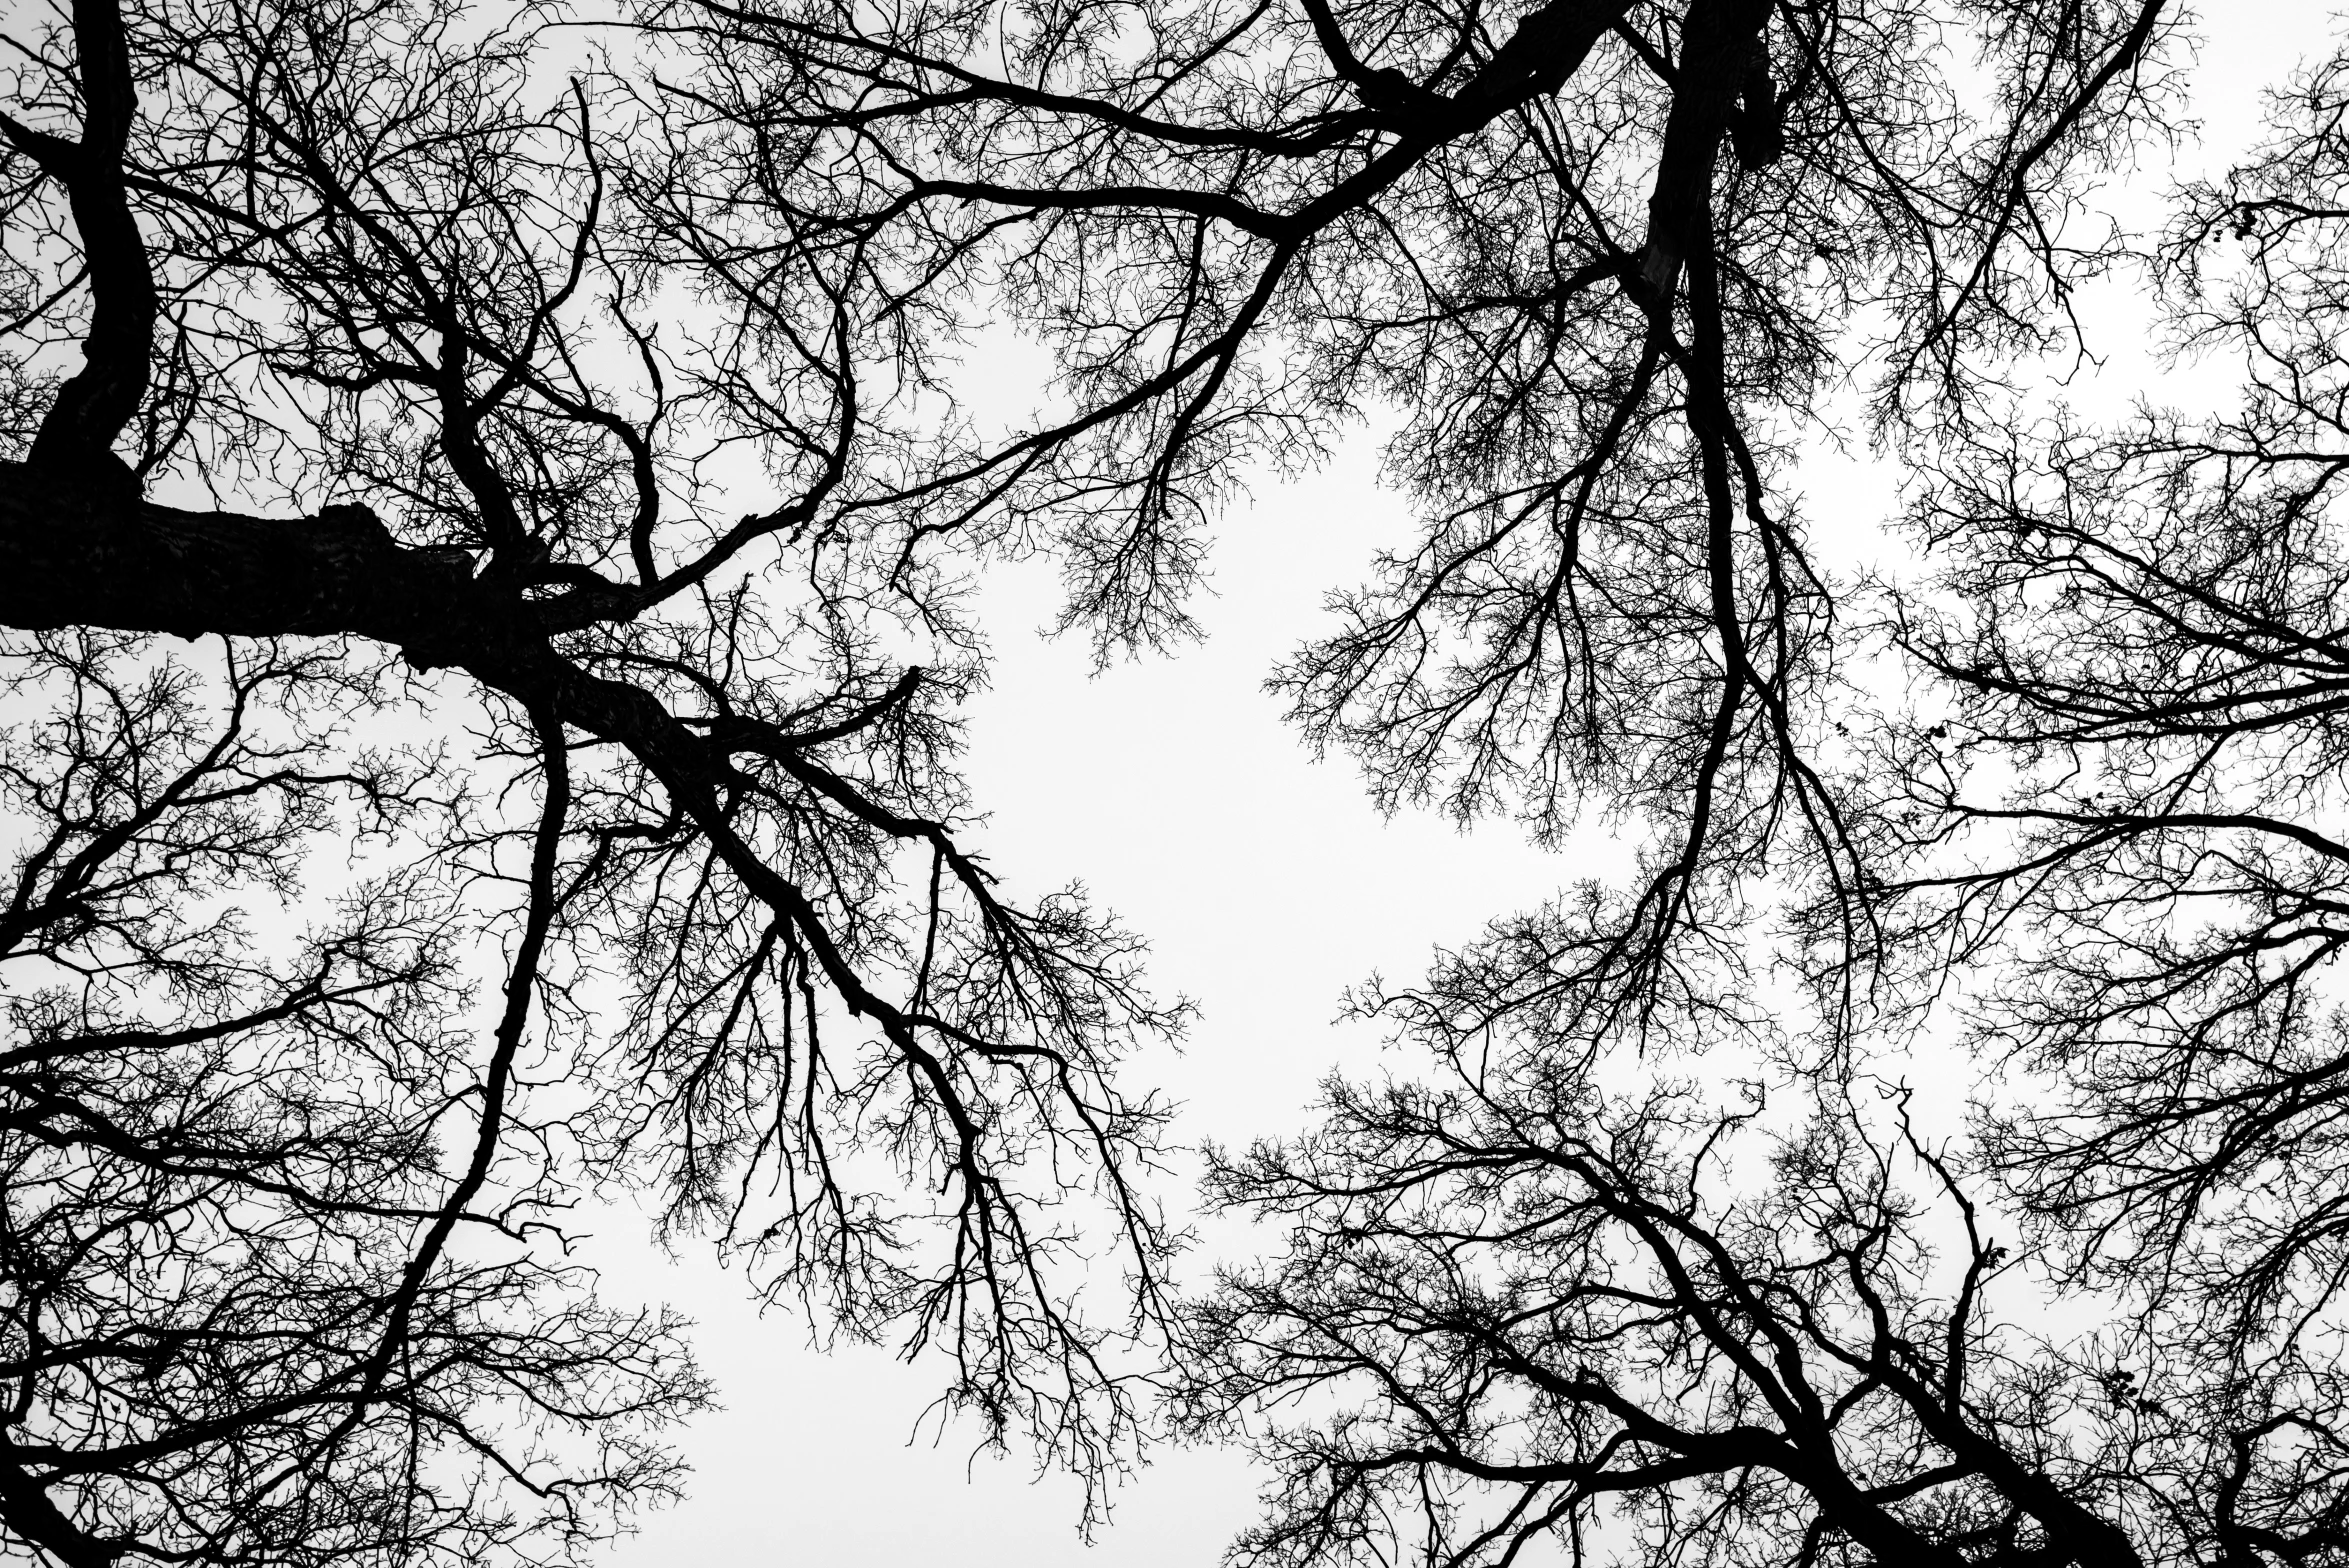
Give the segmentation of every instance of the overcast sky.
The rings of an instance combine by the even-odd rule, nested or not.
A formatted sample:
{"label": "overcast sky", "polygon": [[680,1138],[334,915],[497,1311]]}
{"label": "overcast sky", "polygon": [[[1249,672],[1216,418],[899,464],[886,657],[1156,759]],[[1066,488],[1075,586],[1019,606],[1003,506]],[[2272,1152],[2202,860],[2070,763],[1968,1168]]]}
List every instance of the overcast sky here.
{"label": "overcast sky", "polygon": [[[1374,485],[1375,443],[1366,436],[1310,480],[1262,490],[1219,528],[1203,646],[1092,676],[1082,638],[1050,643],[1035,633],[1055,608],[1048,569],[1005,574],[981,601],[998,652],[993,687],[972,712],[971,785],[992,819],[977,841],[1016,890],[1031,894],[1076,877],[1151,942],[1157,987],[1198,1001],[1202,1017],[1183,1057],[1136,1060],[1134,1082],[1160,1084],[1187,1106],[1176,1136],[1232,1140],[1299,1129],[1316,1080],[1331,1068],[1375,1069],[1381,1048],[1375,1032],[1331,1024],[1341,990],[1372,972],[1415,976],[1432,946],[1469,938],[1485,918],[1537,902],[1576,879],[1619,873],[1627,857],[1595,826],[1556,854],[1533,850],[1504,822],[1465,835],[1427,813],[1380,820],[1342,757],[1315,766],[1260,685],[1272,664],[1318,625],[1321,595],[1358,579],[1372,551],[1408,531],[1404,503]],[[688,1503],[642,1520],[643,1534],[611,1552],[620,1568],[748,1568],[949,1562],[968,1568],[1209,1565],[1253,1512],[1254,1475],[1233,1455],[1169,1451],[1115,1496],[1115,1519],[1090,1550],[1076,1538],[1079,1492],[1065,1477],[1037,1478],[1021,1457],[971,1459],[974,1428],[916,1426],[942,1376],[870,1347],[811,1352],[802,1321],[752,1310],[741,1282],[690,1249],[674,1262],[616,1233],[594,1246],[615,1296],[670,1300],[700,1320],[697,1341],[726,1408],[693,1424],[681,1443],[696,1471]],[[2271,1],[2215,7],[2197,81],[2206,140],[2185,166],[2219,165],[2248,132],[2255,88],[2325,42],[2332,22],[2322,5]],[[1844,569],[1885,551],[1878,530],[1893,508],[1893,476],[1858,457],[1820,452],[1800,480],[1828,561]],[[2133,283],[2098,291],[2087,312],[2102,367],[2068,394],[2088,410],[2118,406],[2155,377]],[[2170,177],[2157,167],[2136,182],[2150,195]],[[1209,1247],[1245,1246],[1245,1237],[1219,1231]],[[2205,373],[2180,391],[2224,387]]]}

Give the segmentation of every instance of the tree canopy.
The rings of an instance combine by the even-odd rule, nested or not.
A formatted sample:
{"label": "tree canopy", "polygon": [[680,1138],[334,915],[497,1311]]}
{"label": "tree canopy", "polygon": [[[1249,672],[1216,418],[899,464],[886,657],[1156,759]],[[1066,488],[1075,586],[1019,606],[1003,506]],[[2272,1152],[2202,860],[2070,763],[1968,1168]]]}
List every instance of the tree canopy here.
{"label": "tree canopy", "polygon": [[[15,861],[0,933],[10,1018],[0,1050],[0,1530],[63,1564],[574,1558],[678,1484],[664,1430],[710,1397],[673,1318],[605,1307],[560,1245],[569,1204],[629,1191],[837,1329],[935,1353],[952,1406],[1090,1476],[1120,1467],[1154,1424],[1251,1447],[1274,1478],[1242,1563],[2116,1565],[2349,1562],[2344,925],[2344,282],[2349,54],[2278,84],[2263,145],[2137,222],[2109,194],[2160,165],[2191,107],[2189,19],[2167,0],[1560,0],[1498,8],[1417,1],[657,0],[614,12],[447,0],[82,0],[10,22],[0,264],[0,612],[13,723],[0,766]],[[1207,1157],[1209,1204],[1270,1219],[1270,1251],[1187,1287],[1166,1179],[1170,1110],[1117,1064],[1191,1016],[1145,988],[1139,939],[1042,866],[1001,873],[973,850],[960,713],[989,670],[970,589],[997,562],[1056,562],[1070,631],[1107,660],[1186,639],[1211,527],[1254,477],[1315,466],[1372,411],[1414,528],[1272,677],[1306,743],[1357,761],[1378,805],[1511,821],[1538,843],[1611,822],[1639,859],[1351,999],[1413,1049],[1408,1069],[1332,1078],[1314,1130]],[[2037,391],[2082,349],[2081,290],[2105,277],[2141,285],[2175,348],[2241,380],[2235,404],[2093,423]],[[1801,508],[1805,455],[1865,440],[1906,472],[1895,566],[1838,571]],[[1016,333],[1050,357],[1032,417],[975,393],[964,362]],[[1961,1113],[1917,1099],[1923,1056],[1980,1081]]]}

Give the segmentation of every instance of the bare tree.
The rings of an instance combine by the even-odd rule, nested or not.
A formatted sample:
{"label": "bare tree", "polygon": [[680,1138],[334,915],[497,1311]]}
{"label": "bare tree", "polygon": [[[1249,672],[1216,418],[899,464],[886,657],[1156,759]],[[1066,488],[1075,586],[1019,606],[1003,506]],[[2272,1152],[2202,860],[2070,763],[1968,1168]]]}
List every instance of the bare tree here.
{"label": "bare tree", "polygon": [[[246,900],[293,890],[304,840],[323,833],[400,834],[411,819],[445,810],[425,761],[353,744],[378,701],[339,657],[250,642],[204,664],[151,656],[133,637],[78,630],[30,639],[11,658],[15,695],[55,704],[16,732],[0,772],[21,849],[6,916],[11,1042],[6,1052],[3,1216],[8,1427],[0,1515],[12,1537],[76,1566],[158,1555],[204,1561],[561,1558],[597,1532],[597,1520],[672,1489],[676,1467],[656,1429],[703,1394],[669,1317],[599,1308],[577,1271],[528,1242],[550,1195],[545,1163],[487,1136],[452,1178],[446,1148],[482,1125],[512,1126],[520,1009],[512,1007],[485,1072],[466,1020],[461,947],[478,926],[411,868],[358,879],[294,939],[264,946]],[[555,867],[552,835],[531,835],[532,873],[541,883]]]}
{"label": "bare tree", "polygon": [[[1720,926],[1715,892],[1772,859],[1811,854],[1848,884],[1856,855],[1819,761],[1832,674],[1832,595],[1811,564],[1784,469],[1816,397],[1862,357],[1881,370],[1878,422],[1977,418],[2011,355],[2062,340],[2064,292],[2121,254],[2070,222],[2089,174],[2158,130],[2171,94],[2163,7],[1982,7],[1966,21],[1923,7],[1548,5],[1511,13],[1315,3],[1298,8],[1197,6],[1110,20],[943,4],[879,17],[850,6],[675,6],[652,14],[712,78],[693,106],[720,148],[734,252],[709,252],[745,294],[779,253],[854,257],[881,296],[951,332],[1005,311],[1054,347],[1060,408],[1034,428],[977,433],[936,477],[903,493],[931,513],[926,529],[1057,546],[1069,566],[1071,616],[1115,647],[1181,636],[1205,518],[1244,460],[1307,462],[1368,403],[1400,409],[1387,469],[1428,516],[1421,542],[1336,603],[1340,625],[1280,672],[1307,736],[1360,757],[1382,804],[1438,799],[1460,816],[1508,808],[1546,836],[1593,798],[1656,829],[1644,882],[1615,920],[1614,1005],[1641,994],[1683,930]],[[1945,25],[1979,35],[1981,116],[1939,72]]]}
{"label": "bare tree", "polygon": [[2331,1356],[2343,1269],[2339,1110],[2346,1062],[2334,962],[2340,950],[2342,553],[2338,519],[2342,200],[2349,178],[2338,122],[2349,61],[2336,52],[2270,95],[2270,138],[2223,181],[2188,186],[2148,258],[2169,291],[2175,351],[2242,373],[2241,405],[2211,417],[2146,406],[2129,424],[2102,430],[2069,421],[1972,437],[1941,454],[1911,521],[1942,564],[1935,577],[1891,599],[1890,631],[1942,685],[1937,722],[1891,729],[1880,744],[1902,773],[1877,770],[1889,876],[1882,893],[1902,942],[1970,970],[1982,1044],[2046,1092],[1991,1110],[1982,1159],[2032,1220],[2064,1278],[2141,1303],[2207,1362],[2256,1369]]}
{"label": "bare tree", "polygon": [[[2349,1557],[2339,1323],[2333,702],[2339,67],[2279,99],[2277,141],[2148,245],[2100,220],[2093,182],[2166,137],[2182,103],[2168,6],[1563,0],[1501,12],[1406,3],[1142,7],[661,0],[587,35],[534,8],[89,0],[22,43],[6,122],[12,462],[0,471],[0,618],[50,719],[24,729],[7,780],[28,826],[8,954],[29,972],[7,1076],[15,1379],[0,1524],[65,1560],[565,1551],[670,1477],[656,1430],[703,1394],[665,1322],[602,1313],[544,1250],[557,1205],[596,1181],[653,1184],[673,1229],[710,1229],[848,1331],[945,1344],[954,1399],[1089,1472],[1118,1463],[1138,1429],[1123,1341],[1172,1332],[1174,1418],[1256,1443],[1278,1476],[1246,1561],[1508,1563],[1541,1542],[1648,1563],[2209,1564]],[[1425,1076],[1331,1086],[1319,1132],[1213,1160],[1212,1199],[1286,1221],[1287,1244],[1170,1317],[1166,1231],[1143,1191],[1164,1113],[1111,1078],[1121,1050],[1184,1021],[1139,990],[1134,941],[1072,894],[1015,902],[969,847],[954,705],[985,673],[962,587],[991,558],[1050,553],[1101,656],[1182,639],[1212,511],[1252,467],[1310,464],[1373,402],[1400,415],[1385,461],[1425,524],[1276,676],[1308,740],[1358,757],[1380,803],[1510,815],[1547,840],[1593,808],[1641,833],[1638,875],[1497,924],[1414,986],[1357,997],[1427,1053]],[[2074,341],[2073,290],[2144,253],[2191,347],[2250,350],[2247,410],[2110,431],[2023,423],[2006,382]],[[1876,438],[1919,465],[1913,524],[1938,572],[1858,598],[1813,562],[1794,475],[1830,391],[1862,378]],[[1957,1000],[2026,1093],[1928,1116],[1882,1054]],[[1057,373],[1032,421],[973,404],[952,353],[1002,325],[1042,339]],[[367,858],[306,936],[224,917],[348,841]],[[1914,708],[1879,716],[1845,672],[1851,646],[1894,652],[1925,685]],[[1105,1319],[1067,1266],[1109,1244],[1130,1278]],[[499,960],[476,1008],[460,950],[487,934]],[[204,666],[150,634],[222,640]]]}
{"label": "bare tree", "polygon": [[1184,1020],[1137,988],[1135,943],[1071,891],[1015,900],[967,845],[954,705],[982,675],[981,644],[958,610],[961,567],[876,509],[938,463],[871,414],[919,395],[918,323],[874,305],[851,268],[797,256],[738,298],[720,265],[672,282],[720,229],[697,210],[700,151],[586,60],[552,12],[395,3],[91,2],[11,20],[4,165],[10,461],[0,465],[0,612],[16,727],[0,767],[15,851],[0,948],[14,1001],[0,1068],[1,1529],[61,1563],[571,1559],[676,1481],[660,1429],[706,1396],[669,1317],[603,1308],[563,1250],[562,1213],[592,1190],[648,1190],[672,1232],[711,1232],[826,1328],[944,1353],[948,1401],[1092,1474],[1125,1458],[1132,1372],[1112,1352],[1156,1321],[1169,1236],[1145,1192],[1163,1112],[1111,1080],[1118,1054]]}
{"label": "bare tree", "polygon": [[[1509,1562],[1540,1540],[1642,1562],[2248,1563],[2342,1558],[2335,1060],[2332,673],[2336,650],[2337,69],[2286,97],[2278,141],[2225,187],[2187,192],[2177,233],[2144,243],[2093,212],[2094,181],[2166,139],[2182,102],[2168,7],[1796,4],[1070,8],[795,4],[664,6],[651,19],[711,73],[692,111],[731,156],[729,269],[784,253],[858,257],[878,293],[953,330],[1004,311],[1053,346],[1058,404],[1032,428],[974,431],[916,501],[938,531],[1062,550],[1077,622],[1113,647],[1180,636],[1206,517],[1241,461],[1308,462],[1362,406],[1397,412],[1386,464],[1425,522],[1277,677],[1309,739],[1356,755],[1379,802],[1512,814],[1546,838],[1592,806],[1644,831],[1640,875],[1498,924],[1416,986],[1357,998],[1432,1056],[1432,1077],[1331,1085],[1320,1132],[1218,1159],[1210,1195],[1291,1227],[1271,1261],[1231,1273],[1189,1319],[1176,1410],[1194,1429],[1246,1436],[1280,1476],[1245,1562]],[[2251,408],[2209,425],[2156,414],[2124,433],[2025,424],[2005,383],[2074,340],[2073,291],[2126,261],[2150,262],[2194,349],[2241,342],[2255,354]],[[1870,385],[1875,437],[1919,465],[1915,529],[1939,567],[1862,610],[1811,561],[1791,467],[1829,390],[1855,375]],[[2026,1091],[1921,1127],[1880,1052],[1937,1024],[1954,998]],[[1925,685],[1915,711],[1883,717],[1841,671],[1850,646],[1895,652]],[[2252,242],[2241,279],[2208,284],[2197,260],[2225,235]]]}

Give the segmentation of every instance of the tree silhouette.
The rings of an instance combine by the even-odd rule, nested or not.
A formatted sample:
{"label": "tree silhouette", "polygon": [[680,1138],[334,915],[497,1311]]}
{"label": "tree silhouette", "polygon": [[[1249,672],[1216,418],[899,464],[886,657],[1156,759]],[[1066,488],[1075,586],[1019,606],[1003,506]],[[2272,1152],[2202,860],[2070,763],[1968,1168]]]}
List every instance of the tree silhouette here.
{"label": "tree silhouette", "polygon": [[[1356,756],[1379,803],[1508,814],[1550,839],[1593,804],[1642,834],[1638,876],[1497,924],[1415,986],[1356,997],[1433,1060],[1428,1076],[1330,1084],[1319,1132],[1214,1158],[1211,1198],[1285,1223],[1289,1241],[1194,1304],[1180,1349],[1175,1410],[1193,1428],[1249,1440],[1278,1475],[1245,1562],[1511,1562],[1535,1542],[1640,1562],[2245,1563],[2343,1555],[2331,994],[2334,603],[2336,72],[2280,99],[2279,139],[2150,244],[2098,221],[2093,184],[2166,138],[2180,102],[2174,13],[2142,6],[1546,5],[1512,11],[1306,2],[1295,8],[674,7],[657,18],[718,76],[696,110],[733,133],[742,255],[857,253],[883,296],[962,326],[984,300],[1053,346],[1059,403],[1036,427],[974,434],[937,490],[938,529],[1057,545],[1104,648],[1178,636],[1204,519],[1242,460],[1309,461],[1361,407],[1395,412],[1386,468],[1426,521],[1276,677],[1309,740]],[[2170,294],[2185,350],[2249,348],[2251,407],[2209,424],[2151,411],[2128,431],[2037,425],[2007,383],[2071,341],[2081,282],[2141,260]],[[1815,566],[1793,486],[1816,405],[1846,377],[1866,382],[1874,436],[1912,461],[1923,576],[1841,588]],[[1971,1125],[1918,1112],[1896,1061],[1958,1002],[2017,1089],[1986,1094]],[[1863,665],[1889,651],[1920,685],[1915,702],[1881,714]],[[2251,246],[2240,277],[2205,259],[2233,239]]]}
{"label": "tree silhouette", "polygon": [[[553,12],[479,16],[445,4],[92,4],[14,19],[6,114],[7,407],[18,458],[0,467],[1,615],[17,726],[0,768],[17,856],[0,948],[13,1002],[4,1062],[0,1528],[58,1561],[315,1562],[574,1558],[675,1477],[660,1429],[705,1397],[670,1318],[603,1309],[563,1250],[562,1211],[593,1190],[647,1190],[673,1232],[714,1231],[770,1297],[804,1299],[830,1329],[944,1350],[950,1401],[1089,1470],[1119,1461],[1132,1434],[1128,1372],[1103,1352],[1157,1318],[1168,1235],[1144,1193],[1162,1111],[1111,1082],[1118,1053],[1183,1021],[1136,987],[1136,944],[1071,891],[1015,901],[964,844],[955,706],[982,670],[954,560],[923,550],[889,500],[937,461],[869,417],[919,388],[917,324],[876,311],[819,257],[729,297],[717,262],[671,285],[720,232],[695,211],[698,149],[585,65],[567,82]],[[1128,1291],[1084,1290],[1083,1275],[1122,1256]]]}
{"label": "tree silhouette", "polygon": [[[2179,18],[2170,6],[1845,0],[1093,6],[663,0],[586,30],[534,6],[89,0],[22,36],[6,120],[11,462],[0,470],[0,616],[27,703],[4,778],[24,849],[2,955],[25,975],[5,1054],[12,1415],[0,1452],[0,1526],[63,1561],[561,1556],[673,1481],[658,1430],[704,1395],[668,1321],[608,1312],[550,1250],[561,1205],[602,1182],[652,1187],[673,1231],[710,1230],[836,1326],[947,1351],[951,1400],[1097,1474],[1138,1435],[1132,1340],[1163,1345],[1174,1421],[1253,1444],[1276,1476],[1242,1561],[1510,1563],[1538,1544],[1641,1563],[2252,1564],[2349,1558],[2339,1300],[2337,922],[2338,382],[2339,61],[2277,97],[2274,140],[2149,241],[2105,223],[2093,195],[2179,121]],[[1185,1021],[1139,989],[1136,942],[1073,893],[1015,902],[969,848],[955,709],[986,669],[962,590],[990,560],[1048,554],[1100,658],[1185,638],[1210,516],[1250,472],[1314,463],[1371,406],[1398,416],[1384,461],[1424,523],[1275,675],[1308,742],[1356,757],[1379,804],[1511,817],[1549,843],[1595,808],[1641,844],[1628,886],[1578,888],[1355,1003],[1423,1050],[1424,1074],[1330,1085],[1317,1132],[1210,1159],[1210,1200],[1284,1222],[1287,1242],[1172,1308],[1168,1232],[1143,1190],[1166,1113],[1112,1078],[1120,1053]],[[2186,351],[2249,355],[2243,411],[2102,428],[2032,414],[2010,387],[2074,345],[2083,282],[2146,264]],[[1919,573],[1841,584],[1815,561],[1796,478],[1847,382],[1865,385],[1871,437],[1911,462]],[[955,356],[1004,325],[1051,351],[1049,405],[1024,422],[975,395]],[[2001,1070],[1962,1119],[1902,1077],[1953,1015]],[[1127,1289],[1076,1288],[1113,1244]],[[305,882],[355,844],[347,886]]]}

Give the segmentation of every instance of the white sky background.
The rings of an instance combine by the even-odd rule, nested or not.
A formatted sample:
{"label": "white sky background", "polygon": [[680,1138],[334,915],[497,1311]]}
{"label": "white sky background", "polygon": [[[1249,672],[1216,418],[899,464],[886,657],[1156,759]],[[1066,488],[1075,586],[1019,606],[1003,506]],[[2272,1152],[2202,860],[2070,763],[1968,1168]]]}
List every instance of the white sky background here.
{"label": "white sky background", "polygon": [[[1183,1143],[1297,1131],[1317,1079],[1333,1066],[1368,1071],[1380,1052],[1376,1031],[1331,1027],[1340,990],[1370,973],[1415,977],[1433,945],[1469,939],[1486,918],[1531,905],[1581,877],[1619,873],[1627,857],[1593,829],[1555,855],[1533,850],[1504,822],[1463,835],[1427,812],[1380,820],[1345,758],[1315,766],[1259,685],[1274,662],[1319,626],[1322,594],[1360,579],[1372,551],[1410,529],[1404,503],[1374,485],[1375,444],[1363,438],[1308,481],[1265,490],[1219,527],[1202,647],[1092,675],[1081,637],[1049,643],[1035,633],[1055,608],[1049,569],[1003,574],[980,602],[997,649],[993,686],[973,709],[969,778],[990,823],[975,841],[1014,886],[1031,894],[1075,877],[1151,942],[1157,990],[1194,997],[1203,1012],[1183,1057],[1138,1059],[1131,1082],[1161,1084],[1187,1107],[1174,1132]],[[1255,1475],[1236,1455],[1168,1450],[1114,1498],[1115,1518],[1090,1549],[1075,1536],[1080,1493],[1067,1477],[1036,1478],[1022,1456],[970,1458],[975,1427],[914,1430],[942,1375],[873,1347],[810,1351],[803,1323],[786,1311],[758,1316],[741,1281],[689,1244],[675,1261],[616,1234],[592,1247],[613,1298],[666,1299],[699,1319],[696,1342],[725,1406],[681,1434],[695,1476],[685,1505],[641,1519],[642,1534],[610,1551],[614,1568],[831,1568],[942,1562],[969,1568],[1210,1565],[1254,1511]],[[2252,134],[2257,89],[2326,46],[2337,20],[2307,0],[2206,4],[2195,110],[2207,132],[2179,172],[2219,171]],[[1844,570],[1879,554],[1895,476],[1858,459],[1823,454],[1799,475],[1823,561]],[[2136,284],[2102,287],[2085,310],[2101,365],[2067,395],[2085,411],[2116,411],[2158,378]],[[2209,364],[2171,392],[2203,403],[2231,384],[2233,365]],[[2131,185],[2158,192],[2173,171],[2148,166]]]}

